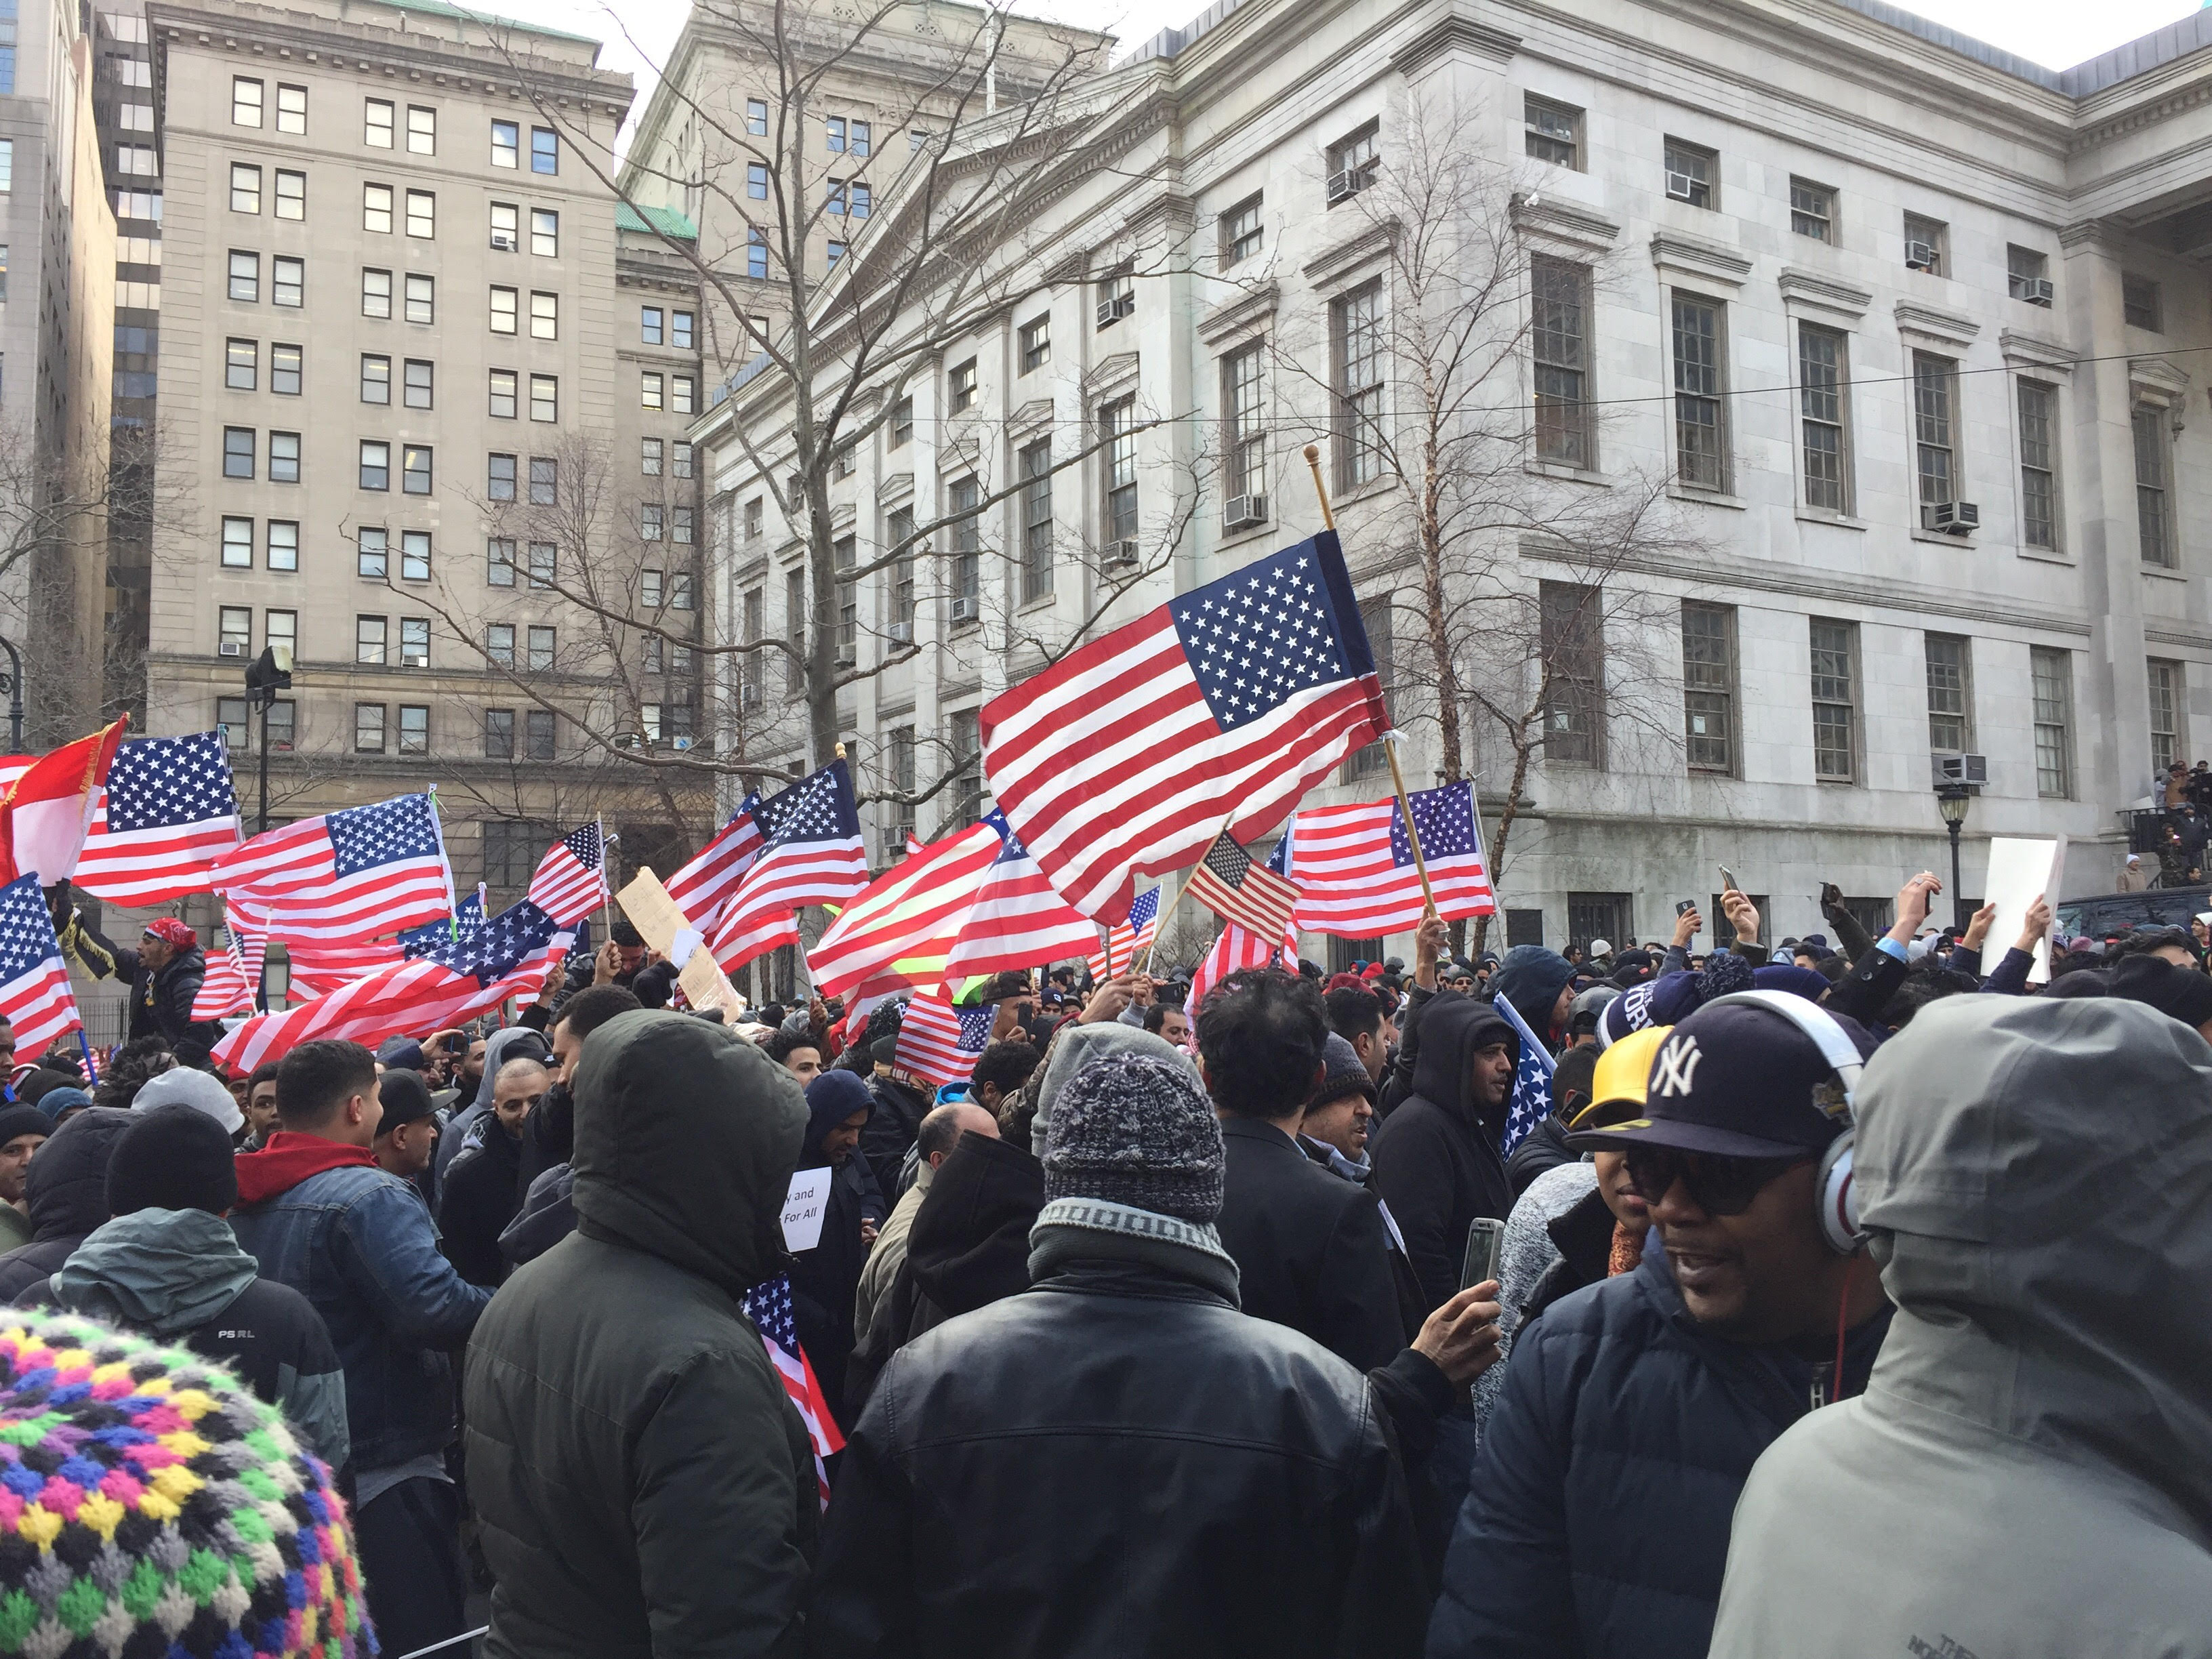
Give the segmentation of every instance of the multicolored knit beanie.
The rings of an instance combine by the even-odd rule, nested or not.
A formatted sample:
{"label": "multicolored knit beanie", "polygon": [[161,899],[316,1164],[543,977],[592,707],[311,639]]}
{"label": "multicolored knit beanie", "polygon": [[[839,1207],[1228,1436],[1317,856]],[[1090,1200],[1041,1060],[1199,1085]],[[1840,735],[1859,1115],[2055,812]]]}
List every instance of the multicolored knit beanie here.
{"label": "multicolored knit beanie", "polygon": [[325,1466],[303,1449],[278,1412],[254,1398],[218,1365],[70,1315],[0,1310],[0,1653],[36,1659],[165,1659],[185,1654],[198,1659],[367,1659],[379,1650],[368,1621],[349,1522]]}

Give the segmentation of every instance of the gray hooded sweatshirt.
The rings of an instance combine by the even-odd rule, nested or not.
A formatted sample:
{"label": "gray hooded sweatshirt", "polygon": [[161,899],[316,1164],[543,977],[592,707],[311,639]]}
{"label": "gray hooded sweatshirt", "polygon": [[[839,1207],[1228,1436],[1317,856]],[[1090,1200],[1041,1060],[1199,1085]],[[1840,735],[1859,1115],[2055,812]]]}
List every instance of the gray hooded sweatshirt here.
{"label": "gray hooded sweatshirt", "polygon": [[1737,1507],[1711,1651],[1714,1659],[2206,1659],[2212,1655],[2212,1048],[2190,1027],[2133,1001],[1962,996],[1928,1007],[1869,1062],[1859,1092],[1856,1177],[1874,1257],[1898,1311],[1864,1395],[1809,1414],[1778,1439],[1755,1464]]}

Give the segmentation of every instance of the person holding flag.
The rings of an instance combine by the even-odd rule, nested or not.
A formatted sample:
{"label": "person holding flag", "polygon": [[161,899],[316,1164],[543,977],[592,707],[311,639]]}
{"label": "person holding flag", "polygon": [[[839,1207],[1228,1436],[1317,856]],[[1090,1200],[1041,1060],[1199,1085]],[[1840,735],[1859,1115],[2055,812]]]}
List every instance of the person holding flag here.
{"label": "person holding flag", "polygon": [[136,948],[115,945],[89,924],[70,902],[69,884],[64,881],[52,888],[50,903],[60,947],[93,978],[111,977],[129,986],[130,1039],[159,1036],[183,1065],[205,1069],[212,1046],[223,1034],[219,1020],[193,1018],[193,1006],[209,969],[195,930],[176,917],[158,917],[147,923]]}

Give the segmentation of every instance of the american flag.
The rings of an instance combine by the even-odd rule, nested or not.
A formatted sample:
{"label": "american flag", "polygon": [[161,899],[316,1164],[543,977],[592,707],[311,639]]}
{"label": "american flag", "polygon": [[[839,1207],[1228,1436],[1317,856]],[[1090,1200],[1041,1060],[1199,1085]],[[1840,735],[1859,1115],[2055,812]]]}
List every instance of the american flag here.
{"label": "american flag", "polygon": [[1506,998],[1499,996],[1490,1005],[1516,1030],[1520,1040],[1516,1076],[1509,1105],[1507,1122],[1500,1139],[1500,1154],[1510,1157],[1521,1140],[1553,1111],[1552,1080],[1557,1062]]}
{"label": "american flag", "polygon": [[982,820],[1005,837],[997,856],[986,869],[977,894],[960,928],[945,964],[945,981],[957,985],[971,977],[1044,963],[1085,951],[1097,940],[1097,926],[1070,908],[1051,887],[1032,856],[1006,824],[1002,815],[994,811]]}
{"label": "american flag", "polygon": [[731,894],[719,924],[708,939],[708,949],[725,970],[732,973],[765,951],[799,940],[795,910],[806,904],[844,905],[867,884],[866,856],[848,770],[841,758],[750,809],[762,841],[759,853]]}
{"label": "american flag", "polygon": [[190,1009],[190,1018],[196,1021],[211,1021],[253,1010],[258,995],[258,966],[249,974],[244,939],[236,927],[227,927],[224,944],[204,952],[204,975]]}
{"label": "american flag", "polygon": [[927,992],[916,995],[908,1002],[898,1035],[896,1064],[939,1087],[969,1080],[977,1058],[988,1042],[995,1016],[995,1004],[955,1009],[940,992]]}
{"label": "american flag", "polygon": [[1298,888],[1278,871],[1286,860],[1279,843],[1273,868],[1259,866],[1225,830],[1218,835],[1187,881],[1184,891],[1230,921],[1261,938],[1279,938],[1290,930],[1298,900]]}
{"label": "american flag", "polygon": [[606,897],[602,833],[596,822],[573,831],[551,848],[538,862],[526,896],[563,927],[572,927],[600,906]]}
{"label": "american flag", "polygon": [[[1424,898],[1402,812],[1395,796],[1380,800],[1302,810],[1291,819],[1290,866],[1299,894],[1296,921],[1303,929],[1348,939],[1370,939],[1417,927],[1424,915]],[[1412,793],[1408,798],[1440,916],[1447,920],[1495,914],[1495,900],[1486,867],[1472,781]]]}
{"label": "american flag", "polygon": [[1108,931],[1106,948],[1088,957],[1086,964],[1092,981],[1100,981],[1132,971],[1139,952],[1146,951],[1153,943],[1158,932],[1160,889],[1155,886],[1137,896],[1125,921],[1113,925]]}
{"label": "american flag", "polygon": [[544,911],[526,899],[493,917],[468,939],[446,941],[289,1010],[255,1015],[216,1045],[214,1059],[230,1067],[248,1071],[310,1039],[345,1038],[374,1042],[395,1034],[422,1035],[455,1025],[526,989],[533,995],[550,961],[565,951],[570,935]]}
{"label": "american flag", "polygon": [[313,817],[252,837],[215,861],[211,882],[217,890],[251,900],[266,914],[270,931],[277,937],[349,942],[364,940],[447,915],[454,905],[450,872],[432,796],[423,793]]}
{"label": "american flag", "polygon": [[1273,961],[1281,943],[1271,945],[1265,936],[1256,934],[1231,921],[1226,925],[1194,975],[1187,1006],[1194,1018],[1207,993],[1233,974],[1266,967]]}
{"label": "american flag", "polygon": [[221,732],[207,732],[182,737],[143,738],[122,744],[115,756],[71,878],[88,892],[119,904],[135,907],[158,904],[210,888],[210,861],[239,844],[239,828],[231,769]]}
{"label": "american flag", "polygon": [[665,890],[694,929],[706,936],[718,927],[739,881],[760,854],[764,839],[752,813],[762,798],[757,793],[748,795],[729,823],[692,860],[665,881]]}
{"label": "american flag", "polygon": [[1003,847],[997,830],[980,822],[941,838],[906,858],[855,896],[806,953],[817,994],[824,996],[877,996],[902,989],[934,989],[942,984],[951,950],[988,869]]}
{"label": "american flag", "polygon": [[1078,910],[1109,924],[1127,918],[1138,878],[1187,865],[1200,855],[1218,828],[1252,839],[1277,826],[1306,790],[1387,726],[1379,683],[1335,534],[1327,532],[1195,589],[1075,651],[1054,667],[996,696],[981,710],[984,763],[999,805],[1055,886]]}
{"label": "american flag", "polygon": [[35,871],[0,887],[0,1014],[12,1022],[19,1050],[28,1056],[41,1054],[55,1037],[82,1026],[69,975]]}
{"label": "american flag", "polygon": [[742,1294],[743,1310],[758,1329],[770,1360],[805,1428],[815,1455],[820,1503],[826,1508],[831,1495],[823,1459],[842,1449],[844,1444],[831,1410],[798,1340],[788,1275],[781,1273]]}

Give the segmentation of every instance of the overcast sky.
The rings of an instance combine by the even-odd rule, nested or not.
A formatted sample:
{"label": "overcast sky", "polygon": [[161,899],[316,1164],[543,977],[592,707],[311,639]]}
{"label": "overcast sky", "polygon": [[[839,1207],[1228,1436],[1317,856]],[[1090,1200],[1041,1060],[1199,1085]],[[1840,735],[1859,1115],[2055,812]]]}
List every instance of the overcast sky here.
{"label": "overcast sky", "polygon": [[[2197,9],[2195,0],[2101,0],[2093,5],[2052,0],[1922,0],[1910,10],[2053,69],[2063,69],[2161,27]],[[636,75],[640,93],[634,108],[643,109],[646,94],[687,12],[686,0],[624,0],[618,11],[601,0],[479,0],[482,9],[603,40],[602,65]],[[1111,30],[1127,50],[1164,27],[1178,26],[1203,11],[1208,0],[1017,0],[1017,9]]]}

